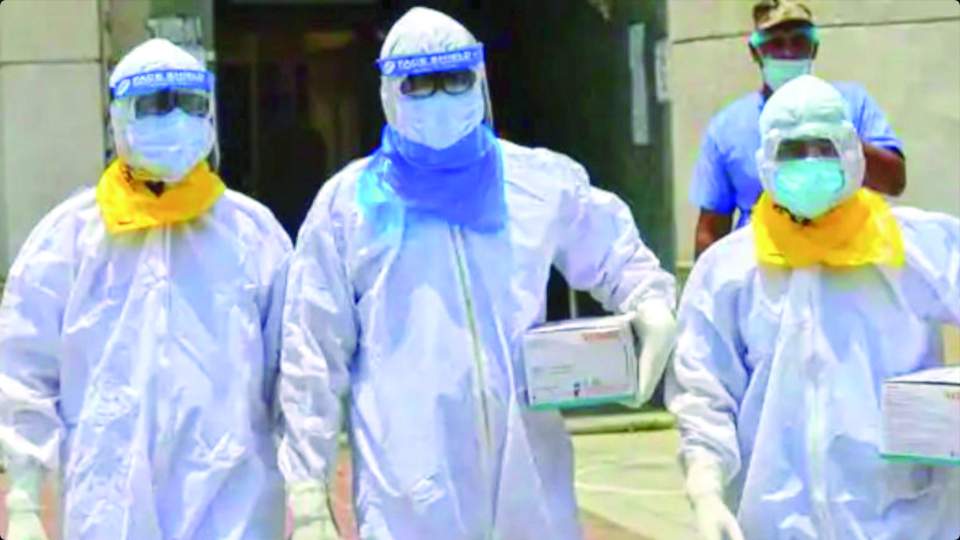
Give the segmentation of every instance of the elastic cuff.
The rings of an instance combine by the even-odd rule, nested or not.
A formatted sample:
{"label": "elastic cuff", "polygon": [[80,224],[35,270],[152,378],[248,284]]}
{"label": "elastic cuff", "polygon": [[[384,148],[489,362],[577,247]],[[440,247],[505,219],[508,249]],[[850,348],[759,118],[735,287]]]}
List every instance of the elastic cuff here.
{"label": "elastic cuff", "polygon": [[674,308],[664,300],[657,298],[653,298],[644,301],[635,306],[634,313],[643,318],[658,316],[665,314],[669,314],[669,320],[675,320],[676,314]]}
{"label": "elastic cuff", "polygon": [[37,511],[40,507],[40,493],[43,476],[43,469],[38,466],[22,463],[17,463],[13,468],[7,471],[10,481],[10,488],[6,498],[6,504],[9,511],[32,512]]}
{"label": "elastic cuff", "polygon": [[686,481],[685,485],[688,496],[692,499],[696,499],[708,496],[722,496],[724,487],[723,474],[719,463],[712,459],[700,458],[688,463],[686,474]]}
{"label": "elastic cuff", "polygon": [[638,288],[627,297],[618,307],[618,312],[624,314],[639,313],[643,306],[662,306],[674,314],[675,310],[675,302],[671,302],[659,294],[651,294],[651,290],[644,288]]}
{"label": "elastic cuff", "polygon": [[298,525],[314,522],[320,520],[329,520],[330,515],[327,486],[322,482],[302,482],[288,486],[288,495],[294,520]]}
{"label": "elastic cuff", "polygon": [[41,507],[38,495],[21,490],[12,490],[7,493],[5,500],[8,514],[36,513],[40,511]]}

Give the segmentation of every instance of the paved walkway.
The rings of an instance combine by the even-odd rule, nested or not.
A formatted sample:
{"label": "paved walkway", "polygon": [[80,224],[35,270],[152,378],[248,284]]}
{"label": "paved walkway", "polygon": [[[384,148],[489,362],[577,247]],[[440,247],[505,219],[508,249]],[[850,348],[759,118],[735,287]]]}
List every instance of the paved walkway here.
{"label": "paved walkway", "polygon": [[[576,484],[585,540],[683,540],[696,538],[692,513],[682,490],[682,477],[676,461],[677,434],[672,429],[646,432],[578,435],[573,438],[576,455]],[[349,492],[349,467],[342,455],[334,504],[337,521],[351,531],[355,531]],[[613,421],[597,419],[596,423]]]}
{"label": "paved walkway", "polygon": [[584,515],[584,525],[587,539],[687,540],[697,538],[694,519],[682,487],[683,483],[681,471],[676,459],[678,436],[674,430],[574,436],[576,455],[576,484],[579,504]]}
{"label": "paved walkway", "polygon": [[[671,430],[645,432],[579,435],[573,437],[576,456],[576,480],[585,540],[671,540],[696,538],[692,528],[692,518],[682,491],[680,473],[675,461],[676,433]],[[350,502],[349,483],[349,467],[346,459],[341,459],[334,504],[338,521],[351,531],[355,531]],[[0,503],[0,531],[6,531],[5,508]],[[53,504],[47,504],[47,524],[54,523]],[[6,480],[0,476],[0,497],[6,494]],[[593,427],[609,424],[611,420],[596,419]],[[580,422],[575,428],[584,430],[585,422]],[[622,417],[619,421],[630,421],[630,417]],[[52,534],[49,540],[60,540]],[[52,493],[48,493],[48,500],[52,500]]]}

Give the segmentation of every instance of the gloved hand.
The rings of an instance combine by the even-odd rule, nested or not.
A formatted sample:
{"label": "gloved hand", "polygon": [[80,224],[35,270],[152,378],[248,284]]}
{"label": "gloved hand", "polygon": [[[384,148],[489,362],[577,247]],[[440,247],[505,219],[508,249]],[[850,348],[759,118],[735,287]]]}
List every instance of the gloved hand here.
{"label": "gloved hand", "polygon": [[696,517],[699,530],[704,540],[744,540],[743,534],[735,517],[727,507],[722,498],[722,474],[719,466],[707,458],[690,462],[687,469],[687,479],[686,483],[687,493],[692,503]]}
{"label": "gloved hand", "polygon": [[7,538],[19,540],[48,540],[40,516],[40,490],[42,475],[42,469],[38,466],[17,464],[8,471],[11,482],[10,489],[6,497],[6,502],[9,518],[7,532]]}
{"label": "gloved hand", "polygon": [[288,495],[293,516],[293,534],[290,540],[335,540],[340,538],[328,504],[327,490],[324,484],[320,482],[304,482],[289,487]]}
{"label": "gloved hand", "polygon": [[706,495],[692,500],[699,530],[704,540],[744,540],[743,534],[737,522],[736,518],[729,510],[719,495]]}
{"label": "gloved hand", "polygon": [[635,316],[631,322],[634,331],[640,340],[641,349],[638,361],[638,384],[636,398],[632,401],[624,404],[638,409],[649,400],[661,379],[676,340],[676,322],[673,315],[673,311],[665,302],[658,300],[650,300],[642,303],[634,309]]}
{"label": "gloved hand", "polygon": [[7,537],[12,539],[29,540],[47,540],[47,536],[39,515],[34,512],[9,513],[7,533]]}

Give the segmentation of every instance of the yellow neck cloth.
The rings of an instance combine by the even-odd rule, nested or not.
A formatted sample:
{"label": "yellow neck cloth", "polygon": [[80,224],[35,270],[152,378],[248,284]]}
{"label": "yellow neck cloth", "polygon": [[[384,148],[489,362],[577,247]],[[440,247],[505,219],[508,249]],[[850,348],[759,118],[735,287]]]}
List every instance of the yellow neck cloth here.
{"label": "yellow neck cloth", "polygon": [[757,257],[761,263],[794,268],[820,264],[835,267],[850,267],[876,264],[900,267],[904,264],[904,250],[900,229],[886,202],[881,196],[862,187],[850,198],[823,216],[803,224],[795,222],[785,210],[776,206],[771,196],[765,191],[753,210],[751,222],[754,233]]}
{"label": "yellow neck cloth", "polygon": [[116,159],[104,172],[96,188],[96,198],[108,231],[114,234],[189,221],[207,212],[217,201],[226,189],[224,183],[209,167],[205,161],[200,163],[179,183],[165,185],[163,191],[158,196],[122,162]]}

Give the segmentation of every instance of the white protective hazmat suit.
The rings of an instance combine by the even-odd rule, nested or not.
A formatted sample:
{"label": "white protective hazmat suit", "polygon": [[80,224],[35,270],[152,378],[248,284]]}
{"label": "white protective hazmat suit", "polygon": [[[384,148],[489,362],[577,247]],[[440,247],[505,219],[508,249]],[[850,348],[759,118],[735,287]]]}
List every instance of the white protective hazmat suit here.
{"label": "white protective hazmat suit", "polygon": [[[704,530],[737,532],[710,494],[724,495],[747,540],[948,540],[960,534],[960,470],[885,462],[879,455],[881,439],[880,396],[884,379],[942,364],[939,330],[940,323],[960,325],[960,222],[955,217],[907,208],[892,210],[901,230],[906,262],[903,267],[868,265],[837,268],[820,265],[795,268],[758,264],[754,227],[743,228],[714,245],[698,261],[686,285],[679,311],[681,333],[667,381],[668,406],[678,417],[682,440],[681,453],[688,470],[688,488]],[[760,119],[765,143],[758,160],[768,189],[772,187],[777,147],[770,139],[819,137],[837,141],[845,115],[843,99],[825,83],[809,76],[788,83],[770,99]],[[863,155],[855,142],[837,145],[852,194],[863,179]]]}
{"label": "white protective hazmat suit", "polygon": [[[291,484],[328,481],[334,470],[342,397],[349,395],[355,505],[361,538],[383,540],[460,539],[567,540],[581,538],[574,492],[572,447],[559,413],[526,410],[520,360],[521,336],[545,317],[546,284],[553,264],[575,289],[589,290],[609,311],[632,312],[647,304],[674,305],[674,281],[640,240],[629,208],[613,194],[591,187],[584,169],[569,158],[546,150],[526,148],[500,140],[506,213],[503,228],[483,232],[407,211],[399,199],[388,199],[372,210],[358,203],[365,182],[379,182],[368,158],[351,164],[324,185],[299,235],[288,284],[280,394],[286,429],[280,452],[281,467]],[[415,42],[419,52],[429,53],[472,45],[470,34],[453,20],[419,8],[401,19],[388,36],[385,51],[393,44]],[[395,118],[389,88],[397,86],[387,80],[384,100],[389,118]]]}
{"label": "white protective hazmat suit", "polygon": [[[280,319],[286,265],[291,247],[288,237],[267,209],[240,194],[227,191],[206,214],[190,221],[116,234],[108,233],[93,189],[85,189],[51,211],[31,233],[10,270],[0,311],[0,439],[11,474],[40,468],[59,477],[61,489],[62,538],[72,540],[276,540],[283,524],[283,482],[276,463],[273,402],[279,358]],[[154,69],[203,69],[184,51],[154,42],[146,49],[135,50],[121,66],[127,75]]]}

